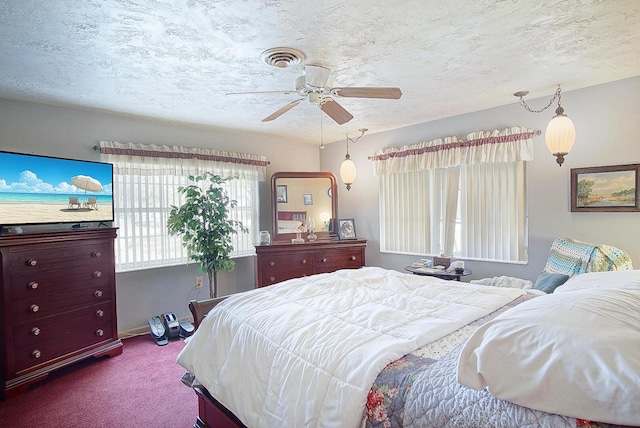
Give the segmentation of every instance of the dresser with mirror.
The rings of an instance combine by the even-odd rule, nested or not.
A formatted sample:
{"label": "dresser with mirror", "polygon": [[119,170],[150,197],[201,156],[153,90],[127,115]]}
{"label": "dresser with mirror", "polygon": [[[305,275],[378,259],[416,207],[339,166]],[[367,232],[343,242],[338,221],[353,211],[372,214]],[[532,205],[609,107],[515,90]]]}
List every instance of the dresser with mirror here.
{"label": "dresser with mirror", "polygon": [[336,176],[330,172],[275,172],[271,178],[272,234],[272,242],[268,245],[256,245],[257,261],[257,286],[262,287],[293,278],[348,268],[358,268],[365,265],[365,254],[366,240],[362,239],[339,240],[336,231],[338,214],[337,195],[338,190]]}

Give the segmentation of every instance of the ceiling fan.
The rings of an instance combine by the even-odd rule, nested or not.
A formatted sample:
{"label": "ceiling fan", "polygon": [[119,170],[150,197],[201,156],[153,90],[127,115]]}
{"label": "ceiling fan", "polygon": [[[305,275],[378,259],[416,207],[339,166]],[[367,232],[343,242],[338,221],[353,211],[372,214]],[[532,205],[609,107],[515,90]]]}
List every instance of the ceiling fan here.
{"label": "ceiling fan", "polygon": [[273,91],[230,93],[226,95],[241,94],[262,94],[266,93],[297,94],[300,98],[286,105],[262,120],[264,122],[272,121],[298,105],[305,99],[311,104],[319,106],[321,110],[339,124],[343,124],[353,119],[352,115],[337,102],[332,97],[370,98],[387,99],[399,99],[402,94],[401,89],[394,87],[330,87],[329,80],[332,70],[318,65],[305,65],[304,74],[296,78],[293,90],[285,91]]}

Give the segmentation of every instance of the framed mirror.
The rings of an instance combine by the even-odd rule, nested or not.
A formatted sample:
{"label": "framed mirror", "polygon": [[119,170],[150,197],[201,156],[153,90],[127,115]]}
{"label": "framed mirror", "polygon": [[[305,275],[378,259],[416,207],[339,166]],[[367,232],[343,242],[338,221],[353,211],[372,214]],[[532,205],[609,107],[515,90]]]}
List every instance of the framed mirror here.
{"label": "framed mirror", "polygon": [[307,226],[309,218],[313,218],[315,225],[315,233],[319,240],[332,238],[336,236],[334,225],[338,215],[337,200],[337,181],[335,175],[330,172],[275,172],[271,178],[272,212],[274,241],[289,240],[296,237],[296,231],[301,230],[303,238],[307,241]]}

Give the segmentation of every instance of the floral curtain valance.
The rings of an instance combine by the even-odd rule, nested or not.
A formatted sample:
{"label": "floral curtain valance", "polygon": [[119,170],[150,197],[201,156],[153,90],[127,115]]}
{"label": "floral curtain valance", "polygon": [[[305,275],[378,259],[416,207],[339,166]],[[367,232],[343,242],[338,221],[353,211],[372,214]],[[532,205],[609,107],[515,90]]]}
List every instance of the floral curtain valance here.
{"label": "floral curtain valance", "polygon": [[153,145],[100,141],[99,149],[102,156],[106,161],[118,164],[121,169],[135,166],[139,173],[146,168],[145,164],[157,172],[159,167],[167,169],[166,173],[179,175],[192,174],[194,170],[209,170],[212,166],[224,171],[228,170],[240,178],[249,178],[242,176],[244,171],[262,181],[266,181],[266,168],[269,163],[264,156],[200,148],[192,148],[180,146]]}
{"label": "floral curtain valance", "polygon": [[480,131],[467,134],[467,140],[463,141],[454,136],[437,139],[417,144],[380,150],[369,159],[373,161],[376,175],[381,175],[431,169],[455,167],[461,165],[471,165],[485,163],[524,161],[533,160],[533,149],[532,142],[534,130],[514,126],[500,131]]}

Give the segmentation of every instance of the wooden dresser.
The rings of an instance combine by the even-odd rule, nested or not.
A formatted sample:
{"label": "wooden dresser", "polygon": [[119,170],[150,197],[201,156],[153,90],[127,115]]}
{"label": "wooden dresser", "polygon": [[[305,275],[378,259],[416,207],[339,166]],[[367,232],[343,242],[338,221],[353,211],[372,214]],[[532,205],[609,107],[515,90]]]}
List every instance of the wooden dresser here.
{"label": "wooden dresser", "polygon": [[261,246],[256,246],[257,260],[257,287],[262,287],[277,283],[288,279],[306,276],[314,274],[332,272],[340,269],[353,268],[359,268],[365,265],[365,254],[366,240],[360,239],[356,240],[320,240],[313,243],[307,242],[299,244],[293,244],[289,242],[275,242],[269,245]]}
{"label": "wooden dresser", "polygon": [[0,314],[2,321],[0,328],[0,364],[1,398],[5,400],[23,392],[34,382],[44,379],[51,371],[89,357],[114,356],[122,353],[122,343],[118,338],[116,311],[114,247],[115,228],[86,229],[4,236],[0,237],[0,276],[2,283],[2,299],[0,303]]}

